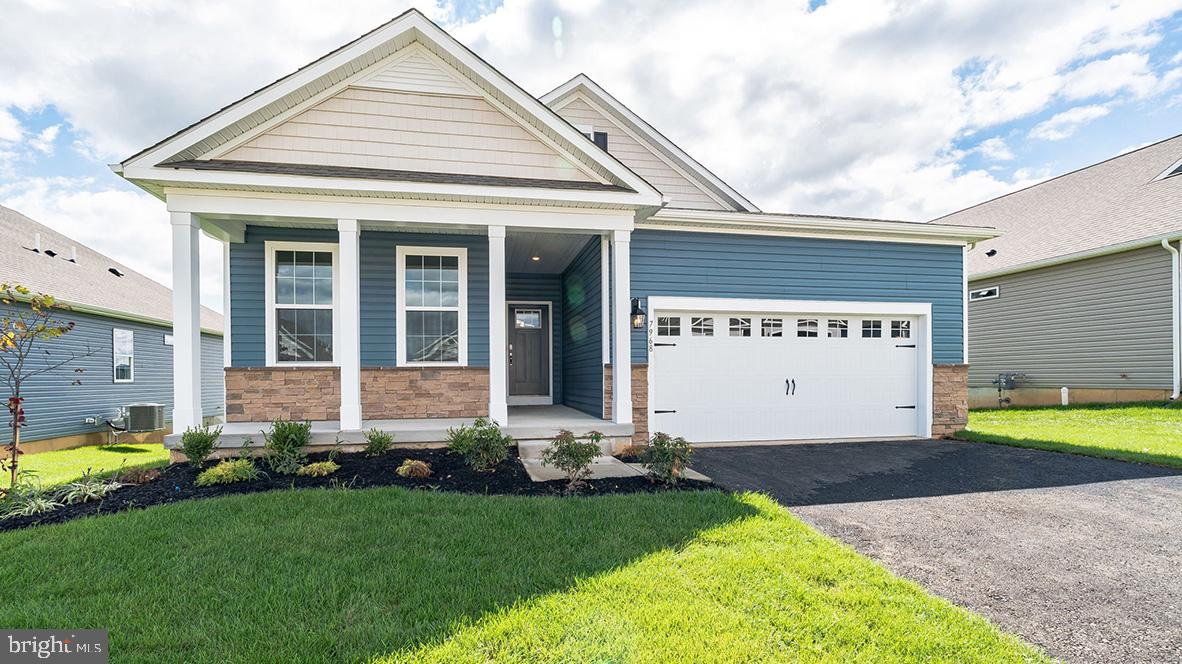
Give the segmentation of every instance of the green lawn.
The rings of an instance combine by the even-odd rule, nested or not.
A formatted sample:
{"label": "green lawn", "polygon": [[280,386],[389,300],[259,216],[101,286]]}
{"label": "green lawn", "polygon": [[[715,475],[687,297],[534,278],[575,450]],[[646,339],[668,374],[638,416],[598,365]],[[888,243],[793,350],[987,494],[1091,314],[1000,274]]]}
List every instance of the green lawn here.
{"label": "green lawn", "polygon": [[1182,467],[1182,408],[1177,404],[1156,403],[1085,405],[1064,407],[1018,408],[975,410],[970,413],[968,428],[958,436],[973,441],[996,443],[1177,467]]}
{"label": "green lawn", "polygon": [[569,498],[488,497],[396,489],[283,491],[196,501],[0,534],[0,557],[20,564],[0,566],[0,623],[7,627],[90,627],[111,629],[112,662],[146,662],[172,658],[193,662],[315,661],[624,662],[853,661],[1043,661],[1044,655],[978,617],[933,596],[805,525],[767,497],[714,492]]}
{"label": "green lawn", "polygon": [[[82,476],[89,468],[93,474],[108,474],[123,469],[143,467],[162,466],[168,464],[168,453],[161,444],[119,444],[105,447],[90,446],[66,450],[21,455],[19,469],[35,471],[36,476],[45,487],[66,483]],[[0,472],[0,487],[8,487],[9,475]]]}

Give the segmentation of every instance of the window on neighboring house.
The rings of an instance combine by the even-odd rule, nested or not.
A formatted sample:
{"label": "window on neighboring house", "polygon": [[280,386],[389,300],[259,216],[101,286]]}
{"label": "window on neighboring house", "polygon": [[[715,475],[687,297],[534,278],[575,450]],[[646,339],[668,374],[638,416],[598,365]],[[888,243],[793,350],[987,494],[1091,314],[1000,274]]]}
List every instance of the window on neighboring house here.
{"label": "window on neighboring house", "polygon": [[1000,297],[1000,287],[996,286],[977,289],[969,291],[969,301],[975,301],[993,299]]}
{"label": "window on neighboring house", "polygon": [[898,338],[905,339],[910,338],[911,334],[910,321],[904,320],[893,320],[891,323],[891,338]]}
{"label": "window on neighboring house", "polygon": [[828,322],[828,338],[848,338],[848,320],[834,319],[830,319]]}
{"label": "window on neighboring house", "polygon": [[334,306],[336,245],[320,243],[274,243],[269,246],[270,282],[269,303],[272,311],[270,315],[269,356],[274,363],[308,364],[331,364],[334,360],[334,328],[336,323]]}
{"label": "window on neighboring house", "polygon": [[783,337],[783,319],[775,318],[763,318],[761,321],[761,336],[766,337]]}
{"label": "window on neighboring house", "polygon": [[467,292],[466,265],[467,250],[462,248],[398,247],[397,301],[398,305],[399,359],[402,364],[450,364],[465,365],[467,360],[466,299]]}
{"label": "window on neighboring house", "polygon": [[113,381],[117,383],[128,383],[134,381],[134,332],[130,330],[116,328],[112,329],[113,350]]}
{"label": "window on neighboring house", "polygon": [[878,320],[862,320],[862,338],[882,338],[882,321]]}
{"label": "window on neighboring house", "polygon": [[818,319],[801,319],[797,321],[797,337],[819,337],[819,323]]}
{"label": "window on neighboring house", "polygon": [[695,317],[691,319],[691,336],[713,336],[713,327],[714,319],[707,317]]}
{"label": "window on neighboring house", "polygon": [[680,336],[680,317],[658,317],[657,322],[657,336]]}
{"label": "window on neighboring house", "polygon": [[729,336],[751,337],[751,318],[729,318]]}

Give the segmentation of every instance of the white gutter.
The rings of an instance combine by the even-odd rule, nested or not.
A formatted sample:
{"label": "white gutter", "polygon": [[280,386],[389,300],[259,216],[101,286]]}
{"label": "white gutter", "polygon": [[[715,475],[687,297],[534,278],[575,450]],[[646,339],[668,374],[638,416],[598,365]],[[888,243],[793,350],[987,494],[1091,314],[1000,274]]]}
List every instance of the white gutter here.
{"label": "white gutter", "polygon": [[995,228],[852,218],[783,214],[673,209],[666,207],[647,219],[638,222],[637,227],[671,230],[729,232],[760,234],[781,234],[797,236],[837,237],[878,241],[947,243],[963,245],[997,237],[1003,233]]}
{"label": "white gutter", "polygon": [[978,272],[970,275],[971,282],[995,278],[1012,274],[1044,268],[1080,260],[1114,254],[1136,249],[1156,246],[1163,241],[1175,241],[1179,239],[1178,231],[1173,231],[1169,233],[1146,237],[1130,241],[1047,258],[997,269]]}
{"label": "white gutter", "polygon": [[1168,239],[1161,239],[1161,246],[1171,253],[1171,285],[1172,289],[1171,306],[1172,332],[1172,367],[1173,367],[1171,400],[1178,399],[1182,382],[1182,338],[1179,333],[1182,329],[1182,322],[1179,317],[1182,312],[1182,292],[1180,292],[1180,259],[1179,250],[1172,246]]}

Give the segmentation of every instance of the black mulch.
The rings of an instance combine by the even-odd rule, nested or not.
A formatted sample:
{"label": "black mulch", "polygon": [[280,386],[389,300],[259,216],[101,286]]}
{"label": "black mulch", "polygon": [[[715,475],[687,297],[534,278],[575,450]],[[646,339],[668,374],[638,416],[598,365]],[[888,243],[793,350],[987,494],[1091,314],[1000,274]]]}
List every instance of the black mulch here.
{"label": "black mulch", "polygon": [[[338,454],[335,460],[342,467],[330,476],[321,478],[275,474],[270,471],[261,458],[255,461],[265,475],[257,480],[226,485],[199,487],[195,485],[197,471],[187,463],[175,464],[162,468],[160,477],[145,484],[125,486],[111,493],[104,500],[60,507],[49,513],[0,521],[0,531],[60,522],[100,514],[106,514],[193,499],[296,488],[363,488],[389,486],[484,495],[564,496],[566,481],[532,482],[514,453],[494,471],[486,473],[476,472],[464,464],[461,458],[442,449],[396,449],[375,457],[359,453]],[[654,492],[671,490],[645,477],[588,480],[579,490],[577,496]],[[431,466],[434,475],[428,478],[403,478],[394,471],[406,459],[423,460]],[[698,490],[718,488],[710,482],[682,481],[674,490]],[[327,452],[309,455],[309,461],[327,460]],[[206,468],[217,462],[208,462]]]}

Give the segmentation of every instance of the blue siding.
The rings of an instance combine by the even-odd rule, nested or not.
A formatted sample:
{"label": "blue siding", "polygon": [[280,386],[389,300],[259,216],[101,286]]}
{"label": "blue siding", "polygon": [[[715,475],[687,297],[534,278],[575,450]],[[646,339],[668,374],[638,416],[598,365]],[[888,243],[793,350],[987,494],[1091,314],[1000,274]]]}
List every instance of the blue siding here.
{"label": "blue siding", "polygon": [[[22,387],[26,402],[27,427],[22,430],[22,440],[29,441],[96,432],[104,429],[83,423],[86,417],[99,416],[112,417],[122,405],[139,402],[160,403],[166,405],[166,417],[171,417],[172,399],[172,347],[164,345],[164,335],[172,332],[171,328],[74,312],[63,312],[62,318],[75,322],[75,329],[62,337],[40,345],[55,357],[66,357],[71,352],[78,354],[92,353],[56,371],[38,376]],[[224,400],[222,337],[214,335],[202,335],[202,375],[203,409],[206,416],[222,415]],[[113,382],[112,332],[114,328],[133,330],[134,383],[117,383]],[[5,444],[10,442],[10,430],[6,425],[0,435]],[[0,312],[6,315],[17,307],[0,305]]]}
{"label": "blue siding", "polygon": [[530,301],[546,301],[551,303],[551,331],[553,342],[553,356],[551,360],[551,369],[553,376],[553,403],[558,404],[563,403],[563,328],[562,275],[554,274],[520,273],[507,273],[506,278],[506,300],[511,301],[517,300]]}
{"label": "blue siding", "polygon": [[[641,298],[647,311],[647,296],[732,297],[777,299],[932,302],[933,308],[933,362],[938,363],[961,363],[963,354],[962,291],[962,247],[820,239],[643,230],[632,233],[631,252],[631,296]],[[635,363],[647,363],[647,346],[644,330],[633,330],[632,355]]]}
{"label": "blue siding", "polygon": [[[448,247],[466,247],[468,251],[468,365],[488,366],[488,282],[487,237],[479,235],[429,234],[362,231],[360,238],[361,361],[363,366],[394,366],[396,362],[396,249],[397,245]],[[231,245],[230,267],[231,277],[231,322],[232,364],[236,367],[265,366],[265,241],[338,242],[338,233],[332,230],[280,228],[248,226],[244,243]]]}
{"label": "blue siding", "polygon": [[589,241],[587,245],[572,262],[563,275],[562,284],[564,311],[563,342],[565,351],[563,358],[563,404],[597,417],[602,417],[603,401],[603,385],[600,268],[600,242],[597,236]]}

